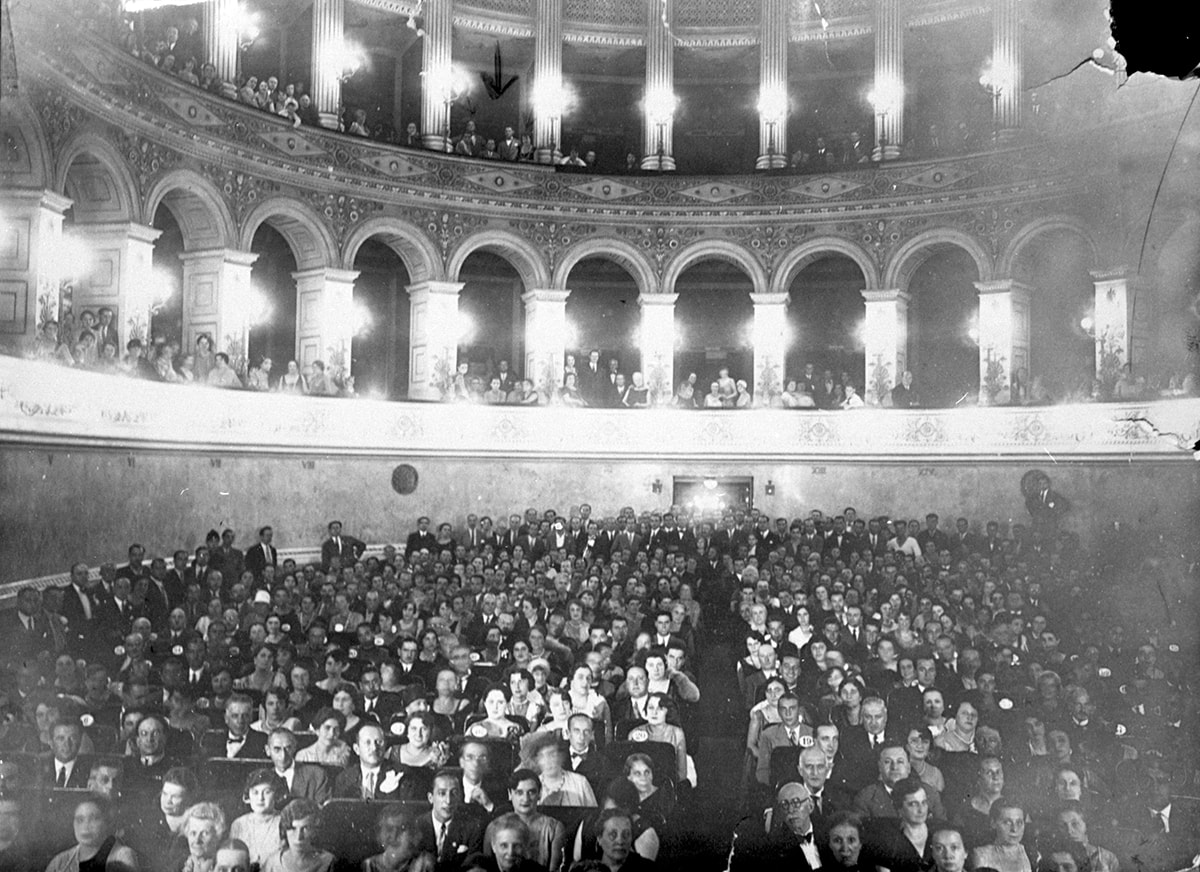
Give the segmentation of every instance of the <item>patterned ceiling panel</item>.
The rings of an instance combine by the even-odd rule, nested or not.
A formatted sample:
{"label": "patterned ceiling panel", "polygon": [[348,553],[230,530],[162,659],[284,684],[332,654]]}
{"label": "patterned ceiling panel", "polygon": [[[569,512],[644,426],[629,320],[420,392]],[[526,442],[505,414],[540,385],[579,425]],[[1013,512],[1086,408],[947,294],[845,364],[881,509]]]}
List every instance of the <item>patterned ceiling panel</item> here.
{"label": "patterned ceiling panel", "polygon": [[758,25],[761,3],[757,0],[686,0],[682,2],[677,2],[675,8],[675,25],[681,27],[739,27]]}
{"label": "patterned ceiling panel", "polygon": [[565,0],[563,14],[566,21],[607,25],[620,27],[639,26],[645,21],[644,0]]}

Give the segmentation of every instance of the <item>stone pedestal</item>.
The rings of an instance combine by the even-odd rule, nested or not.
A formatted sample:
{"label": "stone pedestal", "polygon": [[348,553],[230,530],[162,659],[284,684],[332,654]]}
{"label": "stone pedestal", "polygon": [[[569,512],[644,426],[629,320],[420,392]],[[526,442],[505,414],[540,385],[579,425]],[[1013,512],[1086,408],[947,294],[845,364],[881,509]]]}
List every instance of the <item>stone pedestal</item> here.
{"label": "stone pedestal", "polygon": [[427,281],[407,286],[410,302],[410,349],[408,399],[443,399],[443,390],[448,390],[456,370],[460,327],[458,309],[459,295],[465,283],[434,281]]}
{"label": "stone pedestal", "polygon": [[788,332],[786,317],[789,294],[785,293],[750,294],[754,309],[753,332],[753,369],[754,377],[753,392],[756,405],[769,406],[780,396],[784,387]]}
{"label": "stone pedestal", "polygon": [[85,276],[77,285],[74,295],[74,306],[76,313],[88,308],[96,312],[103,307],[113,309],[113,318],[120,340],[119,354],[123,356],[126,342],[136,337],[146,343],[150,338],[149,334],[151,311],[155,301],[166,290],[157,286],[153,272],[153,244],[162,231],[152,227],[130,222],[113,223],[72,225],[67,232],[90,250],[90,264]]}
{"label": "stone pedestal", "polygon": [[978,331],[979,335],[979,405],[1004,405],[1012,402],[1011,387],[1014,375],[1022,371],[1024,384],[1029,384],[1030,288],[1009,278],[987,282],[975,282],[979,295]]}
{"label": "stone pedestal", "polygon": [[346,375],[351,375],[351,342],[355,331],[353,301],[353,287],[359,271],[327,268],[316,268],[292,273],[296,283],[297,302],[296,359],[302,368],[322,359],[328,368],[340,366]]}
{"label": "stone pedestal", "polygon": [[678,298],[678,294],[644,294],[639,296],[638,303],[641,310],[640,338],[641,368],[647,385],[650,389],[652,400],[656,405],[668,405],[673,398],[675,374],[673,368],[675,345],[675,304]]}
{"label": "stone pedestal", "polygon": [[64,214],[71,205],[71,199],[47,190],[9,190],[0,197],[0,212],[5,218],[0,224],[0,344],[19,343],[34,337],[45,320],[60,318],[60,299],[64,280],[74,280],[81,277],[71,275],[70,265],[58,254],[62,247]]}
{"label": "stone pedestal", "polygon": [[214,350],[227,352],[235,366],[239,358],[244,360],[248,353],[252,265],[259,258],[257,254],[227,249],[213,249],[180,254],[183,265],[183,349],[185,354],[195,347],[196,338],[203,333],[210,336]]}
{"label": "stone pedestal", "polygon": [[565,303],[571,291],[559,289],[535,289],[521,295],[525,305],[525,350],[524,373],[542,393],[544,401],[549,402],[551,394],[562,386],[567,328]]}
{"label": "stone pedestal", "polygon": [[866,384],[864,390],[865,401],[871,405],[884,405],[890,398],[890,392],[907,366],[908,314],[909,294],[899,289],[874,289],[861,291],[866,302],[864,331]]}

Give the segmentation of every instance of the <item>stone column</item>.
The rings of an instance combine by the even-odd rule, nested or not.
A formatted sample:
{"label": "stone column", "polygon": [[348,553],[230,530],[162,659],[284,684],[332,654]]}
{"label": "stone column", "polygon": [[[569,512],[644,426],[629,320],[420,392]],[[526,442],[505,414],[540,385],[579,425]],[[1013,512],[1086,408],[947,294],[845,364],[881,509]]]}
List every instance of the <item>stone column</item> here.
{"label": "stone column", "polygon": [[319,267],[293,273],[297,294],[296,359],[301,368],[321,359],[328,366],[341,366],[347,375],[351,375],[351,343],[354,333],[353,287],[359,271]]}
{"label": "stone column", "polygon": [[90,268],[75,290],[74,305],[76,311],[89,308],[95,311],[103,307],[111,308],[114,314],[113,323],[117,330],[121,345],[119,352],[123,356],[125,343],[135,337],[148,342],[151,313],[158,291],[153,274],[153,245],[162,232],[152,227],[130,222],[73,225],[69,232],[91,251]]}
{"label": "stone column", "polygon": [[562,0],[536,0],[535,35],[533,74],[533,139],[538,163],[557,163],[561,156],[562,76]]}
{"label": "stone column", "polygon": [[675,334],[674,315],[678,294],[640,294],[637,302],[641,310],[640,339],[641,368],[655,405],[667,405],[672,401],[674,390],[674,371]]}
{"label": "stone column", "polygon": [[787,167],[787,122],[788,0],[761,0],[760,39],[760,87],[759,92],[760,154],[756,162],[756,170]]}
{"label": "stone column", "polygon": [[314,0],[312,14],[311,96],[320,116],[322,127],[337,129],[340,119],[341,99],[340,62],[344,41],[344,10],[345,0]]}
{"label": "stone column", "polygon": [[532,381],[548,403],[550,397],[546,395],[562,386],[567,327],[565,303],[571,291],[559,289],[535,289],[521,295],[525,305],[525,346],[524,375]]}
{"label": "stone column", "polygon": [[[0,335],[16,341],[35,336],[43,320],[60,320],[60,295],[64,281],[80,278],[62,256],[64,212],[71,207],[71,199],[48,190],[9,190],[0,197],[0,213],[5,217],[0,223]],[[81,308],[75,303],[76,315]]]}
{"label": "stone column", "polygon": [[460,328],[458,309],[459,295],[465,284],[460,282],[424,281],[406,287],[410,300],[410,349],[408,399],[443,399],[443,389],[448,390],[456,370]]}
{"label": "stone column", "polygon": [[1121,266],[1106,270],[1091,271],[1094,287],[1093,333],[1095,339],[1096,376],[1109,390],[1114,385],[1126,363],[1133,366],[1142,359],[1146,338],[1142,329],[1145,319],[1134,320],[1135,309],[1134,302],[1139,286],[1138,276],[1128,267]]}
{"label": "stone column", "polygon": [[993,104],[995,130],[998,141],[1007,142],[1014,138],[1020,128],[1023,79],[1023,50],[1020,25],[1019,0],[993,0],[993,41],[992,70],[996,80],[993,84],[998,86]]}
{"label": "stone column", "polygon": [[875,112],[875,138],[874,161],[898,159],[903,136],[904,87],[903,82],[903,45],[904,17],[900,0],[876,0],[875,31],[875,57],[874,94],[876,99]]}
{"label": "stone column", "polygon": [[239,71],[238,67],[240,35],[237,28],[238,15],[237,10],[238,0],[210,0],[204,5],[202,15],[203,21],[202,26],[206,59],[214,64],[218,76],[223,84],[223,91],[226,96],[236,95]]}
{"label": "stone column", "polygon": [[873,289],[860,292],[866,302],[864,331],[866,384],[863,396],[869,405],[882,405],[890,400],[890,392],[907,366],[908,314],[909,293],[898,289]]}
{"label": "stone column", "polygon": [[424,0],[424,35],[422,42],[421,134],[425,148],[437,151],[449,151],[450,107],[445,90],[450,84],[452,71],[453,0]]}
{"label": "stone column", "polygon": [[239,358],[243,360],[248,356],[252,265],[258,259],[258,254],[228,249],[211,249],[180,254],[183,265],[183,346],[185,354],[194,347],[197,336],[205,332],[212,338],[214,350],[227,352],[236,367]]}
{"label": "stone column", "polygon": [[1030,288],[1011,278],[992,281],[974,283],[979,295],[978,331],[979,335],[979,405],[1004,405],[1012,402],[1011,387],[1014,374],[1023,369],[1027,372],[1024,380],[1027,385],[1030,347]]}
{"label": "stone column", "polygon": [[789,293],[755,293],[750,295],[754,308],[753,331],[753,367],[754,379],[753,392],[756,405],[767,406],[782,393],[784,387],[788,329],[786,319],[786,312],[789,301]]}
{"label": "stone column", "polygon": [[[644,100],[653,102],[657,95],[670,95],[674,94],[672,25],[674,0],[647,0],[646,69]],[[644,127],[642,169],[668,171],[675,171],[676,165],[673,156],[673,117],[655,120],[645,104],[643,110],[643,123]]]}

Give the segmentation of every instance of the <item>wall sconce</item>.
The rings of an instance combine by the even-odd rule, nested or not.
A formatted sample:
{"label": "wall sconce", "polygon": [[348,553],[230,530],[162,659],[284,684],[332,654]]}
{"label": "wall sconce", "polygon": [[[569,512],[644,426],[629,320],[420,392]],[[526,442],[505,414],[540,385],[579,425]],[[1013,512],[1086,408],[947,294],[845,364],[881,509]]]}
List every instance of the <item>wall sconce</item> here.
{"label": "wall sconce", "polygon": [[766,496],[774,496],[776,488],[772,480],[768,480],[765,486],[764,491]]}
{"label": "wall sconce", "polygon": [[656,494],[661,494],[663,490],[663,484],[661,479],[656,478],[652,484],[652,492]]}

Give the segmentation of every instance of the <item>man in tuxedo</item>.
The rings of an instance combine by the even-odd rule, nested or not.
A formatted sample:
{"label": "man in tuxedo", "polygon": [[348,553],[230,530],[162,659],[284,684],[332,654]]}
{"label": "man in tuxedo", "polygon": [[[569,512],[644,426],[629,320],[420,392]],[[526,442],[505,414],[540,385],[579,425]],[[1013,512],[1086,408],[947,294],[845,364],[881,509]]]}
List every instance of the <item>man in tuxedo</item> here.
{"label": "man in tuxedo", "polygon": [[277,550],[273,545],[273,529],[269,526],[264,526],[258,531],[259,543],[245,552],[244,565],[245,569],[252,571],[256,579],[261,579],[266,566],[278,568]]}
{"label": "man in tuxedo", "polygon": [[[323,543],[321,548],[322,560],[322,570],[328,573],[334,557],[339,557],[341,566],[346,566],[358,560],[366,548],[365,543],[355,537],[343,533],[342,523],[336,520],[329,523],[327,528],[329,536]],[[409,556],[407,551],[405,557]]]}
{"label": "man in tuxedo", "polygon": [[486,816],[472,809],[470,805],[463,802],[461,782],[453,770],[441,770],[434,776],[432,789],[427,796],[432,811],[418,820],[418,851],[434,855],[436,872],[459,872],[468,856],[482,850]]}
{"label": "man in tuxedo", "polygon": [[594,744],[594,725],[591,717],[585,713],[575,712],[568,719],[569,756],[566,761],[568,770],[584,776],[598,796],[602,794],[610,776],[609,769],[602,755],[597,750]]}
{"label": "man in tuxedo", "polygon": [[[321,766],[314,764],[297,763],[295,759],[298,744],[295,736],[290,730],[281,727],[271,731],[267,741],[267,750],[273,764],[274,772],[286,783],[288,799],[305,798],[321,804],[332,797],[333,788],[325,771]],[[287,799],[282,801],[277,800],[279,805],[286,804]]]}
{"label": "man in tuxedo", "polygon": [[405,559],[411,559],[412,555],[422,550],[426,550],[435,555],[438,550],[436,534],[429,530],[430,520],[428,516],[420,516],[417,521],[417,530],[409,534],[406,540]]}
{"label": "man in tuxedo", "polygon": [[253,712],[253,702],[249,696],[239,693],[234,693],[225,704],[224,719],[226,730],[225,734],[215,733],[206,734],[201,743],[206,755],[212,757],[223,757],[227,759],[263,759],[267,757],[266,734],[251,727]]}
{"label": "man in tuxedo", "polygon": [[426,770],[409,767],[397,767],[384,759],[386,741],[383,727],[368,722],[359,729],[355,744],[356,757],[335,779],[333,790],[334,797],[369,800],[380,799],[403,801],[418,801],[425,795],[428,788],[427,779],[421,777]]}
{"label": "man in tuxedo", "polygon": [[89,765],[80,759],[80,751],[84,734],[82,725],[78,718],[61,720],[52,727],[51,734],[52,757],[43,763],[40,782],[44,787],[57,789],[73,789],[86,788],[89,775]]}

